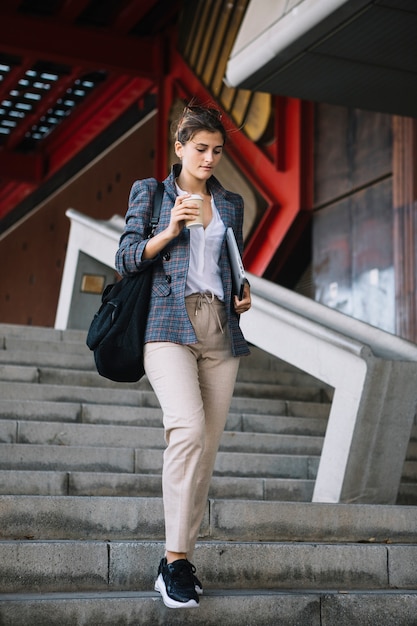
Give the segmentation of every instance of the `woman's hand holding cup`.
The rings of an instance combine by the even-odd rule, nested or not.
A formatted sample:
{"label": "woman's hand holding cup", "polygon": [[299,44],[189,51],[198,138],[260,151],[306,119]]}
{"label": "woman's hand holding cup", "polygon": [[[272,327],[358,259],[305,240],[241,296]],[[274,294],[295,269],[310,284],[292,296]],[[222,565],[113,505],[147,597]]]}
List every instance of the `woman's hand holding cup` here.
{"label": "woman's hand holding cup", "polygon": [[191,194],[183,200],[183,204],[189,209],[194,209],[189,218],[185,220],[185,224],[188,228],[198,226],[203,226],[203,197],[198,194]]}
{"label": "woman's hand holding cup", "polygon": [[184,225],[188,227],[197,225],[202,226],[202,205],[203,201],[202,196],[195,194],[184,194],[178,196],[171,211],[171,219],[169,227],[173,237],[177,236],[181,231]]}

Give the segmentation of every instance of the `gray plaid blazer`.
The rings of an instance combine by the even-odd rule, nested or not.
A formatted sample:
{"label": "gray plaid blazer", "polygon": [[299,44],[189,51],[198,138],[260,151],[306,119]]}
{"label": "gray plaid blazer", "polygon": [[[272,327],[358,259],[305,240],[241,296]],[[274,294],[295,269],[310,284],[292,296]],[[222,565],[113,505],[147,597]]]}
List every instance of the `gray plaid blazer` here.
{"label": "gray plaid blazer", "polygon": [[[190,240],[189,231],[186,227],[155,259],[142,260],[142,255],[147,241],[146,232],[151,217],[153,200],[157,185],[156,179],[150,178],[134,182],[130,194],[125,226],[116,255],[116,269],[122,275],[131,274],[142,270],[153,263],[153,282],[147,326],[145,334],[145,342],[160,341],[168,341],[181,344],[191,344],[198,342],[185,305],[185,289],[190,253]],[[241,252],[243,245],[242,233],[243,215],[243,198],[238,194],[225,190],[213,175],[207,182],[207,186],[214,199],[221,218],[226,227],[232,226]],[[249,354],[249,349],[239,326],[239,317],[233,309],[231,271],[224,237],[221,249],[220,264],[233,356],[241,356]],[[180,171],[182,165],[176,164],[169,175],[163,182],[165,189],[159,222],[156,233],[166,228],[170,220],[170,213],[176,197],[175,179]]]}

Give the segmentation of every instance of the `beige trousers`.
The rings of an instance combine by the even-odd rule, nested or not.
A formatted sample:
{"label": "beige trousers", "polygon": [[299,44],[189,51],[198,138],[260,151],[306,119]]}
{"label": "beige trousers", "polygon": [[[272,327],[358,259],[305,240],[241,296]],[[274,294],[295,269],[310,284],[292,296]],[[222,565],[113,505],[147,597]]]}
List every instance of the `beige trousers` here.
{"label": "beige trousers", "polygon": [[162,476],[166,542],[166,550],[176,552],[184,552],[191,560],[207,502],[208,493],[216,456],[230,406],[240,359],[232,356],[224,306],[217,298],[195,294],[186,298],[187,310],[198,339],[198,344],[182,345],[169,342],[152,342],[145,345],[144,359],[145,371],[162,407],[166,445]]}

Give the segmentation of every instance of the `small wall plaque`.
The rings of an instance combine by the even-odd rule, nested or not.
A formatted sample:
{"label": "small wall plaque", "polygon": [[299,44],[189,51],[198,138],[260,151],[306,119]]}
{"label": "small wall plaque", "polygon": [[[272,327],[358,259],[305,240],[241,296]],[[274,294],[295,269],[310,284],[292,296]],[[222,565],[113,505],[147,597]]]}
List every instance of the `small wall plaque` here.
{"label": "small wall plaque", "polygon": [[99,275],[83,274],[81,284],[81,292],[85,293],[96,294],[102,294],[105,284],[105,276]]}

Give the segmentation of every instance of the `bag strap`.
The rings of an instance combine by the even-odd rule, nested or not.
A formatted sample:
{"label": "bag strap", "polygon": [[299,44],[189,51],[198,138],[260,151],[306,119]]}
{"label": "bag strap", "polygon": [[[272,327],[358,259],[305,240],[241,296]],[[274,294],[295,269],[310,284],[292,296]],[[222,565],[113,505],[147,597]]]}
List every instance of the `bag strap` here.
{"label": "bag strap", "polygon": [[163,196],[165,188],[163,183],[157,180],[157,188],[154,196],[152,217],[151,217],[149,230],[150,230],[148,238],[153,237],[154,233],[159,221],[160,214]]}

